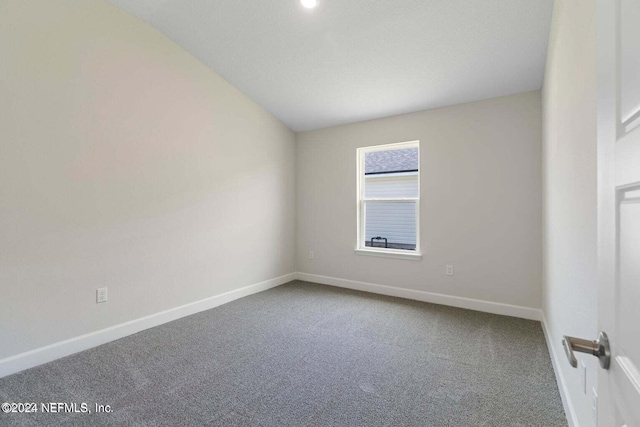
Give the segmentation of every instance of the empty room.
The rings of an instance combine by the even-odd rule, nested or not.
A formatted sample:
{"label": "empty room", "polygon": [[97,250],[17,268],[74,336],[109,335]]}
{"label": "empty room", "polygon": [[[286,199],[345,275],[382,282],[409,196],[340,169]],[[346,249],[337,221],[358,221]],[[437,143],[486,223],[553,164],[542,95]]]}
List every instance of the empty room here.
{"label": "empty room", "polygon": [[0,0],[0,426],[191,426],[640,427],[640,0],[239,0]]}

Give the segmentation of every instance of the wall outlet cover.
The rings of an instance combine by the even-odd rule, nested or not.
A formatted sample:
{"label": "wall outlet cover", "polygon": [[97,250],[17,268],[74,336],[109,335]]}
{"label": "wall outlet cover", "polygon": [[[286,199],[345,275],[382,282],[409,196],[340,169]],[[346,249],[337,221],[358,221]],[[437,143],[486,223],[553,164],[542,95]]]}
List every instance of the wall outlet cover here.
{"label": "wall outlet cover", "polygon": [[106,286],[102,288],[98,288],[96,291],[96,303],[102,303],[107,302],[108,295]]}

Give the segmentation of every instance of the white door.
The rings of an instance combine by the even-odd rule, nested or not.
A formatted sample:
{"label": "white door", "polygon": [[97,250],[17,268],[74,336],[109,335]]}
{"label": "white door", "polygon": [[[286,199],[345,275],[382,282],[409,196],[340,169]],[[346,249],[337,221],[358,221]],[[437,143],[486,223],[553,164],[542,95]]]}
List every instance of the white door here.
{"label": "white door", "polygon": [[608,334],[611,352],[610,366],[608,370],[600,369],[598,379],[598,425],[604,427],[615,426],[640,427],[640,0],[597,0],[598,64],[598,220],[599,304],[598,320],[600,329]]}

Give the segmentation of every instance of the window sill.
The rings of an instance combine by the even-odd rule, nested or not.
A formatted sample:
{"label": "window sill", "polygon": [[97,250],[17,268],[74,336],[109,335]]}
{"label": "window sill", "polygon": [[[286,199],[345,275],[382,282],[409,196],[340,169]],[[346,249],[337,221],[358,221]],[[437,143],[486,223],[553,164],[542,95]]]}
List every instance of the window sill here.
{"label": "window sill", "polygon": [[355,249],[356,255],[372,256],[390,258],[418,261],[422,259],[422,253],[416,252],[406,253],[409,251],[383,250],[361,249]]}

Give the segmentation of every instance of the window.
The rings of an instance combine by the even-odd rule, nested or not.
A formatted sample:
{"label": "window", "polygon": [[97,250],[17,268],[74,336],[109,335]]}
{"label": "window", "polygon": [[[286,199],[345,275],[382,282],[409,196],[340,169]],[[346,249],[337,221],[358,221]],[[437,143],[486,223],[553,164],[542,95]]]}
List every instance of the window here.
{"label": "window", "polygon": [[358,172],[358,220],[358,240],[356,252],[365,255],[377,255],[415,259],[420,259],[419,232],[419,208],[420,196],[419,173],[419,141],[360,148],[357,150]]}

